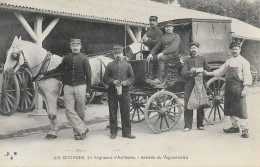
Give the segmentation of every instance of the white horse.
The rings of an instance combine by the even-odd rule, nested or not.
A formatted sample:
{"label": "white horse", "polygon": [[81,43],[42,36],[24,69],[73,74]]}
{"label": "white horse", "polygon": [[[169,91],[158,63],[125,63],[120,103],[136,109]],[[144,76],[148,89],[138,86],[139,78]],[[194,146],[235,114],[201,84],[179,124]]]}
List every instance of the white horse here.
{"label": "white horse", "polygon": [[[7,53],[6,61],[4,67],[4,73],[7,77],[13,75],[20,69],[22,65],[26,64],[33,77],[37,75],[41,69],[41,66],[48,52],[44,49],[31,42],[21,40],[20,38],[15,37],[11,46]],[[42,95],[44,100],[45,100],[47,113],[50,123],[50,130],[48,134],[57,136],[57,133],[59,129],[57,119],[57,99],[59,95],[62,84],[60,80],[53,78],[48,78],[36,82],[39,89],[39,93]],[[105,67],[108,63],[112,61],[112,59],[102,56],[98,56],[98,57],[90,59],[90,63],[92,71],[92,84],[96,84],[101,82],[100,80],[104,73]],[[47,71],[55,68],[62,62],[62,58],[57,55],[51,55],[50,60],[49,67],[48,65]]]}

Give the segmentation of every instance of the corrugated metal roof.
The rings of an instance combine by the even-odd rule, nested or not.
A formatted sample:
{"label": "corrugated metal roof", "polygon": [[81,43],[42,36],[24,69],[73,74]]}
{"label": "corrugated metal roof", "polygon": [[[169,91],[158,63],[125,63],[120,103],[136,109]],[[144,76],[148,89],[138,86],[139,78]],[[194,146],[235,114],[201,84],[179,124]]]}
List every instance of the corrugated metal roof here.
{"label": "corrugated metal roof", "polygon": [[243,37],[249,39],[256,40],[260,40],[260,29],[238,20],[233,18],[216,15],[198,11],[174,6],[161,3],[155,2],[148,0],[0,0],[0,8],[4,8],[12,10],[23,10],[62,16],[69,17],[83,18],[85,19],[97,21],[102,21],[120,24],[129,24],[133,26],[147,26],[149,15],[157,15],[159,18],[159,22],[170,20],[179,19],[191,18],[198,19],[211,19],[232,20],[231,28],[234,33],[233,36],[238,37]]}

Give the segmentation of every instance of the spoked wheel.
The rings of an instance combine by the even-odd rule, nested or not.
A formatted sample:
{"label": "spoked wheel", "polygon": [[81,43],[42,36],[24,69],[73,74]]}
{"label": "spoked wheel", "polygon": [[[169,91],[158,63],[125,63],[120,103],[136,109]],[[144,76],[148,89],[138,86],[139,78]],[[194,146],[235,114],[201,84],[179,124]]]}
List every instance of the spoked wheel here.
{"label": "spoked wheel", "polygon": [[130,118],[132,122],[137,123],[142,122],[144,119],[144,111],[145,105],[149,98],[149,96],[147,94],[143,93],[134,93],[130,95]]}
{"label": "spoked wheel", "polygon": [[17,79],[16,76],[14,76],[9,79],[6,78],[1,75],[0,80],[1,83],[2,81],[2,88],[0,92],[0,101],[1,105],[0,106],[0,111],[3,115],[8,116],[12,115],[16,110],[18,106],[20,95],[19,84]]}
{"label": "spoked wheel", "polygon": [[176,125],[182,114],[182,106],[178,98],[174,93],[167,91],[160,91],[151,96],[148,101],[145,107],[145,118],[146,122],[150,128],[152,130],[157,133],[161,133],[161,132],[170,130],[171,129]]}
{"label": "spoked wheel", "polygon": [[209,100],[211,104],[211,107],[205,109],[205,115],[204,117],[207,122],[211,124],[214,124],[222,122],[225,118],[224,113],[224,105],[225,79],[222,77],[214,77],[207,82],[207,92]]}
{"label": "spoked wheel", "polygon": [[25,68],[21,70],[16,74],[19,83],[20,89],[20,101],[18,107],[18,111],[21,112],[27,112],[32,111],[33,107],[34,107],[35,93],[35,84],[32,80],[32,76],[28,69]]}

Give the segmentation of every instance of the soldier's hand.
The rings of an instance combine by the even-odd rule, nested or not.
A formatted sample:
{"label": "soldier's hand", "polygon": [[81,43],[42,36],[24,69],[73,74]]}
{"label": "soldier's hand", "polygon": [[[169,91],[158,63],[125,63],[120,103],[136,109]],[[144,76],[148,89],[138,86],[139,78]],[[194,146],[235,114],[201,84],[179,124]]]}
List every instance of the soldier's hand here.
{"label": "soldier's hand", "polygon": [[196,72],[196,68],[191,68],[191,73],[195,73]]}
{"label": "soldier's hand", "polygon": [[241,93],[241,97],[245,97],[247,94],[246,90],[243,89]]}
{"label": "soldier's hand", "polygon": [[120,81],[119,80],[115,80],[114,79],[113,84],[116,85],[120,84]]}
{"label": "soldier's hand", "polygon": [[142,39],[143,42],[147,42],[148,40],[148,39],[145,35]]}
{"label": "soldier's hand", "polygon": [[89,99],[90,97],[90,93],[87,92],[85,97],[87,98],[85,99]]}
{"label": "soldier's hand", "polygon": [[159,53],[157,57],[158,57],[159,60],[163,55],[163,53]]}
{"label": "soldier's hand", "polygon": [[127,86],[127,82],[126,81],[122,81],[121,83],[123,86]]}
{"label": "soldier's hand", "polygon": [[153,55],[151,54],[147,57],[147,61],[150,62],[152,59],[153,61]]}
{"label": "soldier's hand", "polygon": [[203,70],[202,73],[202,75],[208,75],[208,72],[205,70]]}
{"label": "soldier's hand", "polygon": [[247,95],[248,91],[248,86],[244,86],[244,87],[241,93],[241,97],[245,97]]}
{"label": "soldier's hand", "polygon": [[42,74],[37,77],[37,81],[38,81],[44,78],[44,74]]}

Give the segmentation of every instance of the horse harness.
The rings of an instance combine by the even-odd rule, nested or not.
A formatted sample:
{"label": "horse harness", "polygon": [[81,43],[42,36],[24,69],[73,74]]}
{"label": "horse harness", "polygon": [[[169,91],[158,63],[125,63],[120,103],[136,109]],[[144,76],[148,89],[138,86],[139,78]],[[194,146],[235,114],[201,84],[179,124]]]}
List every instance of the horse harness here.
{"label": "horse harness", "polygon": [[37,65],[31,68],[29,68],[28,63],[25,57],[23,52],[19,47],[11,46],[12,47],[19,50],[18,52],[13,52],[11,56],[12,56],[13,59],[17,61],[15,66],[14,67],[14,68],[18,65],[21,54],[22,55],[24,60],[24,64],[23,65],[27,67],[30,70],[35,68],[39,66],[40,65],[41,65],[40,69],[36,76],[35,75],[32,79],[32,81],[35,81],[38,77],[40,75],[44,72],[47,71],[50,61],[50,58],[52,54],[49,52],[48,51],[43,61]]}
{"label": "horse harness", "polygon": [[32,81],[35,81],[38,77],[38,76],[47,71],[48,67],[49,67],[50,61],[52,54],[53,53],[48,52],[47,53],[42,63],[40,64],[42,64],[38,73],[37,72],[37,76],[36,74],[32,79]]}

